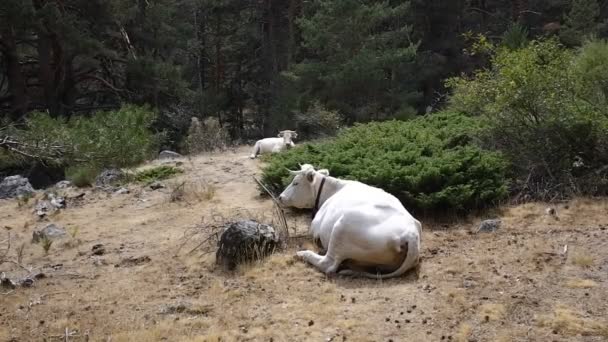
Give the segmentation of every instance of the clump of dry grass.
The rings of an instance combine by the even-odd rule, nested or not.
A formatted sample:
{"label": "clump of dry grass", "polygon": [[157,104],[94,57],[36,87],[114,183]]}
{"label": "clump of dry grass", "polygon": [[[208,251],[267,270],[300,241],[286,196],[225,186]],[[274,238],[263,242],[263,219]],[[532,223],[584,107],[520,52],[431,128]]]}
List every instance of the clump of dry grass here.
{"label": "clump of dry grass", "polygon": [[589,288],[593,288],[599,285],[594,281],[590,279],[571,279],[566,282],[566,286],[569,288],[577,289],[581,288],[585,288],[585,289]]}
{"label": "clump of dry grass", "polygon": [[462,323],[459,327],[457,332],[455,336],[455,340],[458,342],[467,342],[470,335],[471,335],[472,331],[472,327],[470,324],[466,323]]}
{"label": "clump of dry grass", "polygon": [[216,187],[212,184],[202,180],[198,181],[186,181],[172,185],[171,189],[170,198],[170,202],[179,202],[183,201],[188,202],[195,202],[208,201],[214,198],[216,191]]}
{"label": "clump of dry grass", "polygon": [[581,251],[576,251],[578,252],[573,253],[570,258],[572,263],[575,265],[583,267],[589,267],[593,265],[594,263],[594,259],[592,255],[586,253]]}
{"label": "clump of dry grass", "polygon": [[506,312],[506,308],[503,304],[495,303],[490,303],[482,305],[479,309],[479,314],[483,320],[487,322],[492,321],[497,321],[503,318]]}
{"label": "clump of dry grass", "polygon": [[538,321],[541,326],[548,327],[561,334],[573,336],[579,334],[585,336],[604,336],[608,337],[608,322],[601,322],[587,318],[582,317],[582,315],[571,310],[564,306],[557,306],[552,314],[539,317]]}

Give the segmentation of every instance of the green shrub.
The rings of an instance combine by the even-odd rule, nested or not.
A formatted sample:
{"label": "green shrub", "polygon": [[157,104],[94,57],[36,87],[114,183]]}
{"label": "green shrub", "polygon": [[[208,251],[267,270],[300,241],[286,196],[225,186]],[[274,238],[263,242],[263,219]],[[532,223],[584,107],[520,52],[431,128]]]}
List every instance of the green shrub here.
{"label": "green shrub", "polygon": [[[597,62],[597,46],[588,47],[589,58],[584,58],[585,49],[577,58],[573,51],[565,49],[554,39],[533,42],[515,51],[504,48],[495,51],[491,69],[478,71],[471,80],[463,77],[450,80],[447,84],[455,90],[450,102],[452,109],[471,115],[479,115],[486,125],[481,135],[485,147],[500,150],[511,163],[511,170],[518,179],[513,189],[538,199],[547,199],[575,194],[602,194],[608,192],[608,175],[604,167],[608,161],[608,134],[605,115],[601,114],[604,107],[601,86],[603,81],[595,78],[595,72],[601,72],[604,66]],[[585,83],[581,75],[588,76]],[[583,94],[591,94],[584,99]]]}
{"label": "green shrub", "polygon": [[47,162],[52,162],[70,166],[82,164],[99,168],[108,167],[124,167],[140,163],[150,156],[156,150],[161,137],[149,129],[156,115],[153,111],[145,107],[139,107],[131,105],[126,105],[117,111],[98,112],[90,116],[73,117],[69,122],[62,118],[52,118],[46,113],[36,112],[30,113],[26,119],[26,127],[22,129],[13,128],[7,133],[22,144],[18,146],[26,154],[38,157]]}
{"label": "green shrub", "polygon": [[306,111],[301,113],[296,113],[295,118],[296,130],[301,138],[315,138],[335,135],[340,128],[343,119],[337,111],[328,110],[319,101],[314,101]]}
{"label": "green shrub", "polygon": [[66,178],[71,181],[74,186],[79,187],[87,187],[92,186],[95,182],[96,178],[100,171],[99,169],[93,166],[89,165],[79,165],[77,166],[69,167],[66,171]]}
{"label": "green shrub", "polygon": [[370,185],[379,187],[399,198],[407,209],[439,213],[443,211],[461,211],[488,206],[507,195],[507,183],[505,175],[506,164],[499,154],[485,151],[474,145],[473,136],[481,128],[477,120],[455,113],[438,113],[433,115],[409,121],[391,121],[359,124],[342,132],[333,140],[316,144],[306,144],[270,157],[269,163],[263,170],[263,182],[274,192],[281,192],[291,179],[287,169],[298,169],[298,164],[310,163],[316,167],[330,169],[330,175],[341,178],[357,180]]}
{"label": "green shrub", "polygon": [[175,175],[183,172],[182,170],[171,166],[160,166],[144,170],[137,173],[133,177],[135,181],[144,183],[148,184],[157,181],[163,180],[171,177]]}

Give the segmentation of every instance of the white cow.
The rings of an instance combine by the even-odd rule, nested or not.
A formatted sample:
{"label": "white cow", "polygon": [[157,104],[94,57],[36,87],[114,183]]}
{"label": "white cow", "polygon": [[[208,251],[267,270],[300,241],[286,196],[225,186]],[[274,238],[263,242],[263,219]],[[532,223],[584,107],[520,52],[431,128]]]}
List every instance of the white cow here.
{"label": "white cow", "polygon": [[300,208],[313,208],[313,219],[311,223],[310,232],[316,243],[326,250],[325,256],[309,250],[297,252],[297,256],[305,260],[326,274],[342,274],[358,275],[373,278],[387,278],[399,276],[418,265],[422,225],[403,206],[397,198],[381,189],[355,181],[343,180],[331,177],[326,169],[315,171],[312,165],[304,164],[299,171],[290,171],[295,176],[292,182],[279,196],[279,201],[284,205]]}
{"label": "white cow", "polygon": [[290,148],[295,146],[293,139],[297,138],[297,134],[295,131],[285,130],[284,131],[280,131],[277,138],[265,138],[257,141],[254,146],[252,153],[249,158],[253,159],[257,157],[256,156],[260,154],[271,153],[277,153],[285,149]]}

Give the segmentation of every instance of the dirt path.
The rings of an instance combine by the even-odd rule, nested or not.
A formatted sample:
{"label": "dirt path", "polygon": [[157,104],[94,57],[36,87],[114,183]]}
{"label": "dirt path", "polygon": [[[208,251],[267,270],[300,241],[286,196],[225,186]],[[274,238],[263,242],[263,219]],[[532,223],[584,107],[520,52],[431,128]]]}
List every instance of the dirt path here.
{"label": "dirt path", "polygon": [[[203,221],[239,216],[271,217],[272,203],[261,197],[251,177],[259,172],[259,160],[248,160],[249,146],[229,152],[203,155],[182,162],[185,173],[165,183],[167,188],[154,191],[131,185],[129,194],[120,195],[88,190],[82,203],[50,218],[48,222],[37,222],[31,212],[33,203],[20,208],[15,201],[0,201],[0,227],[11,227],[13,256],[23,243],[23,263],[42,270],[47,275],[30,288],[18,288],[12,292],[0,289],[0,341],[65,341],[65,331],[73,333],[69,341],[176,341],[554,341],[607,341],[608,332],[608,203],[604,200],[577,200],[557,208],[559,220],[544,215],[545,204],[532,204],[504,209],[502,229],[492,234],[469,234],[480,220],[454,223],[448,227],[424,225],[423,262],[419,279],[412,274],[403,278],[384,281],[342,278],[329,279],[292,257],[293,249],[271,257],[262,263],[246,266],[231,274],[216,269],[212,255],[187,254],[187,247],[176,255],[185,232]],[[30,244],[33,229],[51,222],[64,226],[75,235],[53,244],[47,256],[38,244]],[[308,215],[289,214],[289,225],[301,233],[307,231]],[[188,188],[182,201],[170,202],[171,192],[184,181]],[[0,268],[10,276],[24,274],[21,269],[5,263]],[[104,255],[91,255],[94,244],[104,244]]]}

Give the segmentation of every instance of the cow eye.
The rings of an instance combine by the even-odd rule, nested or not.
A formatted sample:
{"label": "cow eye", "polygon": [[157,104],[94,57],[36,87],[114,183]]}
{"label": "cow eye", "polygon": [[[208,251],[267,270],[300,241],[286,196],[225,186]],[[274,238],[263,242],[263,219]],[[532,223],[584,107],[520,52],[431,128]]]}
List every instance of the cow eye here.
{"label": "cow eye", "polygon": [[294,184],[292,185],[297,186],[298,184],[298,182],[294,182]]}

